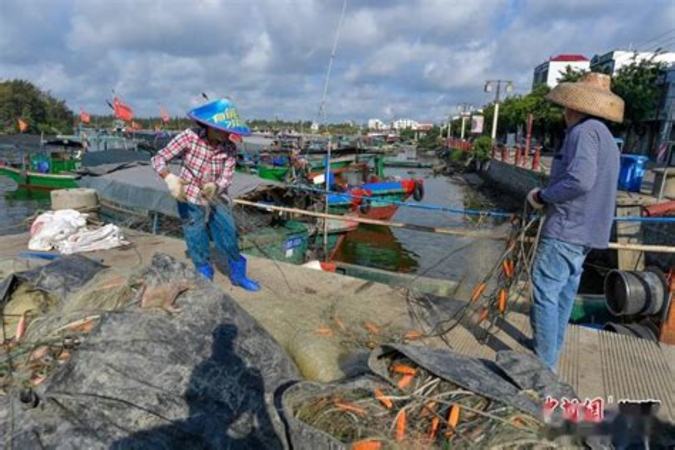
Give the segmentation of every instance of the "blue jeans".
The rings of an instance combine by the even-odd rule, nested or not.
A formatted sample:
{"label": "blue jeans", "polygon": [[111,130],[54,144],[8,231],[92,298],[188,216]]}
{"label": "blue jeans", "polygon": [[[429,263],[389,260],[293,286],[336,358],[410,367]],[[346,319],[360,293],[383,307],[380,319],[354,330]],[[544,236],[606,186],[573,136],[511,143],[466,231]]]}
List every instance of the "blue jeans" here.
{"label": "blue jeans", "polygon": [[533,296],[533,303],[530,313],[531,323],[533,330],[533,344],[535,353],[551,370],[555,370],[564,340],[566,329],[571,313],[583,270],[583,263],[590,249],[584,246],[544,237],[540,241],[532,270]]}
{"label": "blue jeans", "polygon": [[220,205],[210,207],[210,216],[207,221],[205,207],[187,202],[178,202],[178,212],[181,219],[185,239],[189,255],[196,267],[207,265],[211,264],[209,240],[210,235],[218,252],[230,260],[238,260],[240,255],[236,227],[230,208]]}

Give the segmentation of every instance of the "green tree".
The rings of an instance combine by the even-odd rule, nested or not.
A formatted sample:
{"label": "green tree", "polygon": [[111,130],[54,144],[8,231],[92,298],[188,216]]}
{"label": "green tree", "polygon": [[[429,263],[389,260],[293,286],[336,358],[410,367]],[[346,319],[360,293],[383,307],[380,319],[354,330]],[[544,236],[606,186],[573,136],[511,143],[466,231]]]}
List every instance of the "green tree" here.
{"label": "green tree", "polygon": [[64,101],[54,97],[48,92],[42,91],[34,85],[28,81],[15,79],[0,82],[0,128],[6,132],[18,132],[17,118],[21,118],[28,123],[30,132],[43,132],[52,134],[56,132],[67,133],[72,132],[73,120],[73,113],[66,105]]}
{"label": "green tree", "polygon": [[418,143],[419,147],[425,149],[434,149],[440,146],[439,138],[440,136],[440,126],[434,125],[431,130],[430,130],[420,137]]}
{"label": "green tree", "polygon": [[571,65],[567,65],[565,68],[565,72],[562,73],[558,81],[561,82],[575,82],[579,80],[583,76],[590,71],[583,69],[576,69],[571,67]]}
{"label": "green tree", "polygon": [[643,134],[644,122],[655,117],[659,101],[662,95],[662,89],[656,82],[666,67],[665,63],[655,61],[656,53],[649,59],[637,60],[637,52],[633,57],[631,63],[620,68],[612,80],[612,90],[625,101],[624,122],[620,125],[613,125],[614,131],[624,131],[626,135],[626,147],[629,151],[637,142],[639,136]]}
{"label": "green tree", "polygon": [[[549,146],[554,146],[565,128],[561,108],[545,99],[550,90],[546,84],[536,86],[528,95],[507,97],[500,105],[498,127],[498,135],[503,136],[509,133],[515,133],[520,129],[525,130],[529,114],[533,114],[533,136],[543,142],[547,142]],[[492,103],[483,108],[485,120],[484,135],[490,135],[494,112],[494,104]]]}
{"label": "green tree", "polygon": [[402,141],[414,140],[415,136],[415,132],[411,128],[407,128],[399,131],[399,136]]}

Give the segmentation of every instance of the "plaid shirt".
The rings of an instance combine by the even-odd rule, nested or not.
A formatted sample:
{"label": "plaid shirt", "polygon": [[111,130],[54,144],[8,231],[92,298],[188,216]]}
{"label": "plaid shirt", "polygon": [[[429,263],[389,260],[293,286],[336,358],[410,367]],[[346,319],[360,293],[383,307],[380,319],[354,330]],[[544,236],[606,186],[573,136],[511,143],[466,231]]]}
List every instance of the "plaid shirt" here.
{"label": "plaid shirt", "polygon": [[167,146],[157,153],[151,160],[153,168],[159,173],[167,168],[167,162],[179,155],[183,155],[183,164],[180,171],[180,178],[189,182],[185,187],[186,196],[188,201],[195,204],[204,205],[208,204],[201,195],[201,188],[205,183],[214,182],[218,187],[220,192],[226,192],[232,181],[236,162],[236,147],[231,141],[215,146],[211,145],[206,139],[205,131],[199,130],[187,129],[172,139]]}

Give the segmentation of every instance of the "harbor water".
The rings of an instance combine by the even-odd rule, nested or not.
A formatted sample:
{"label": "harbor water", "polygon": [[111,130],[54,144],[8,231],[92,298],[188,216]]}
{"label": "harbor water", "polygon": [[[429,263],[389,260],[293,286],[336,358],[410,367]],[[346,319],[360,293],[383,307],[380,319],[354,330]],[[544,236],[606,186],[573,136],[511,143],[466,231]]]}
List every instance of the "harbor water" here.
{"label": "harbor water", "polygon": [[[501,244],[494,242],[477,242],[467,238],[381,226],[361,225],[358,230],[349,234],[336,254],[336,259],[343,262],[392,271],[422,275],[426,277],[448,279],[459,279],[465,274],[468,267],[476,266],[485,254]],[[430,169],[408,169],[388,168],[384,174],[391,176],[420,178],[424,180],[425,195],[419,205],[431,205],[457,209],[495,207],[491,200],[459,178],[443,176],[434,176]],[[475,219],[458,214],[428,209],[401,206],[390,221],[425,226],[451,228],[455,227],[472,228],[479,226]],[[480,226],[490,228],[499,224],[492,219],[485,219]],[[418,204],[411,199],[407,202]]]}
{"label": "harbor water", "polygon": [[[468,266],[475,265],[475,259],[482,251],[482,246],[499,244],[491,243],[476,243],[464,238],[381,226],[361,225],[357,230],[347,235],[335,255],[337,261],[391,271],[417,274],[435,278],[456,279],[462,276]],[[431,170],[388,168],[385,175],[391,176],[420,178],[424,180],[425,193],[423,201],[417,203],[410,199],[410,203],[456,208],[493,207],[488,199],[461,179],[444,176],[434,176]],[[27,230],[26,219],[37,211],[49,209],[49,192],[17,190],[15,184],[7,178],[0,176],[0,234],[11,234]],[[476,226],[475,220],[461,215],[424,209],[401,206],[391,220],[397,222],[436,227],[453,227],[472,228]],[[480,226],[487,227],[493,225],[489,222]]]}
{"label": "harbor water", "polygon": [[0,175],[0,235],[14,234],[27,230],[26,219],[37,211],[50,209],[50,198],[48,192],[40,191],[30,191],[23,189],[18,189],[15,183],[8,178]]}

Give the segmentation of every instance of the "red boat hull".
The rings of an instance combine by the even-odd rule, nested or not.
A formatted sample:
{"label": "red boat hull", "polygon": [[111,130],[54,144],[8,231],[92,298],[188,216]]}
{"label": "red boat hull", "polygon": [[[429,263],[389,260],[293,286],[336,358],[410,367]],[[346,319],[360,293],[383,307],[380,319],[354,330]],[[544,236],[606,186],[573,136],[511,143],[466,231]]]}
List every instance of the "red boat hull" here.
{"label": "red boat hull", "polygon": [[361,217],[379,220],[387,220],[391,219],[398,209],[398,205],[386,205],[388,206],[373,207],[365,214],[359,211],[359,217]]}

